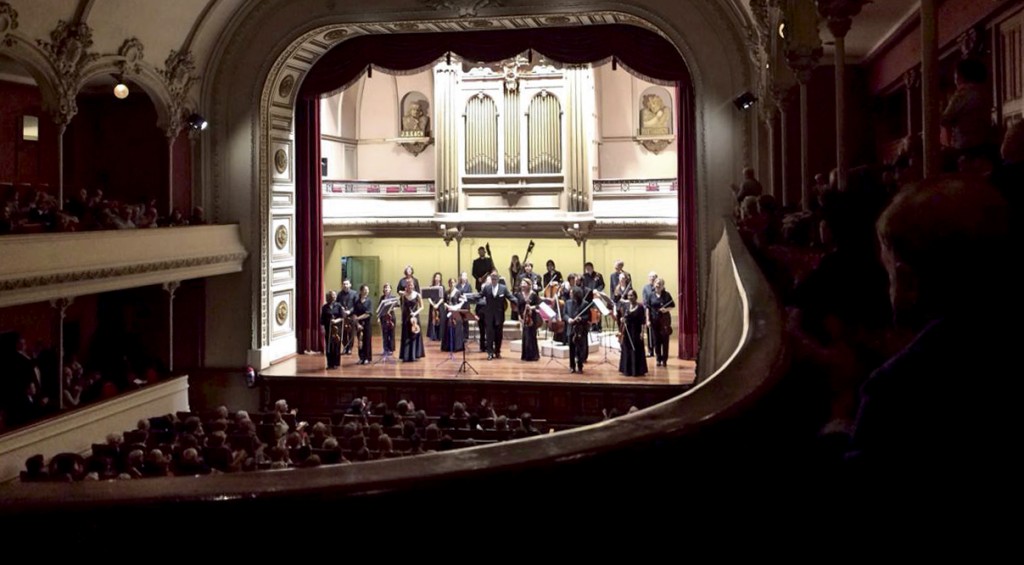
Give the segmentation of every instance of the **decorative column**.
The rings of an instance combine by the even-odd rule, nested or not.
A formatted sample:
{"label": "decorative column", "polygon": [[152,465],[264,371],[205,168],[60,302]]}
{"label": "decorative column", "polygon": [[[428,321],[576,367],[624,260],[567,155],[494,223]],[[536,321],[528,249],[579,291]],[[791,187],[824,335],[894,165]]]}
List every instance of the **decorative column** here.
{"label": "decorative column", "polygon": [[65,351],[64,324],[67,309],[73,302],[73,297],[50,300],[50,305],[57,310],[58,315],[57,338],[57,365],[55,369],[57,372],[59,403],[58,405],[60,409],[64,409],[64,400],[63,393],[64,389],[63,374]]}
{"label": "decorative column", "polygon": [[922,124],[923,158],[923,175],[926,178],[937,174],[941,171],[939,145],[940,125],[938,52],[936,6],[938,0],[920,0],[921,42]]}
{"label": "decorative column", "polygon": [[781,157],[780,162],[781,184],[780,188],[781,194],[781,204],[784,209],[793,206],[792,197],[788,189],[789,185],[790,158],[789,137],[788,133],[789,129],[789,122],[788,117],[790,114],[789,108],[793,99],[792,89],[779,92],[776,98],[780,119],[780,141]]}
{"label": "decorative column", "polygon": [[919,96],[915,96],[915,89],[920,86],[920,73],[915,69],[910,69],[904,75],[904,85],[906,90],[907,120],[906,126],[907,130],[907,136],[910,137],[914,135],[914,116],[919,110],[915,101],[919,100]]}
{"label": "decorative column", "polygon": [[768,173],[767,184],[768,192],[779,202],[779,195],[776,177],[777,170],[776,163],[775,134],[777,127],[775,124],[775,118],[776,108],[768,103],[764,103],[760,107],[761,117],[767,130],[768,142],[767,147]]}
{"label": "decorative column", "polygon": [[[179,131],[169,129],[166,131],[168,150],[168,176],[167,180],[168,186],[168,209],[167,216],[170,217],[174,210],[174,176],[173,172],[174,162],[174,145]],[[187,218],[188,211],[183,212]]]}
{"label": "decorative column", "polygon": [[828,27],[834,38],[835,91],[837,188],[842,192],[846,188],[848,164],[846,155],[845,100],[845,37],[852,24],[852,20],[861,10],[866,0],[817,0],[818,11],[826,19]]}
{"label": "decorative column", "polygon": [[568,198],[567,207],[568,212],[577,212],[586,211],[589,189],[592,183],[590,160],[589,141],[592,137],[587,127],[591,106],[586,98],[593,90],[591,86],[592,76],[588,65],[570,65],[565,68],[566,86],[566,119],[567,147],[565,165],[565,184]]}
{"label": "decorative column", "polygon": [[168,371],[173,373],[174,367],[174,300],[176,291],[180,286],[180,281],[172,281],[163,283],[162,287],[168,294],[168,307],[169,317],[168,322],[169,326],[168,361]]}
{"label": "decorative column", "polygon": [[437,212],[444,213],[453,213],[458,211],[459,188],[458,134],[460,110],[457,106],[460,62],[454,56],[435,67],[434,90],[435,119],[434,124],[436,174],[435,184],[436,188]]}
{"label": "decorative column", "polygon": [[818,15],[814,6],[808,2],[799,0],[788,0],[786,12],[785,50],[787,62],[795,74],[800,88],[801,158],[801,205],[803,210],[809,210],[811,198],[810,185],[811,177],[808,153],[809,148],[807,84],[823,52],[821,41],[818,32]]}

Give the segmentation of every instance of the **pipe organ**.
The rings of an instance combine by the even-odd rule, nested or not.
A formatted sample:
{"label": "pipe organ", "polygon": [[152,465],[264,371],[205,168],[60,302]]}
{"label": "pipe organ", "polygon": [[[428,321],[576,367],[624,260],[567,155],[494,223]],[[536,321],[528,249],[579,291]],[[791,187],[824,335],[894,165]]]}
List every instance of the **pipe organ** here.
{"label": "pipe organ", "polygon": [[481,93],[470,98],[466,106],[465,149],[465,166],[467,174],[486,175],[498,174],[498,137],[497,108],[493,100],[487,95]]}
{"label": "pipe organ", "polygon": [[558,99],[544,90],[543,90],[532,98],[527,115],[528,141],[528,173],[533,174],[556,174],[562,172],[562,145],[561,108]]}

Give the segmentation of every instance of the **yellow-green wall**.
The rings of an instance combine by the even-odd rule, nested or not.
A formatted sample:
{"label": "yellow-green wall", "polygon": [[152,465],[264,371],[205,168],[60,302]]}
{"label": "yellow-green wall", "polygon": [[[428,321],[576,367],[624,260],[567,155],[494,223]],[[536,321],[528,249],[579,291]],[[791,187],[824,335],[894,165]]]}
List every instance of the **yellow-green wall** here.
{"label": "yellow-green wall", "polygon": [[[341,257],[346,256],[378,256],[380,261],[379,281],[395,285],[401,277],[404,266],[411,263],[421,284],[427,285],[434,271],[440,271],[445,281],[456,274],[456,241],[448,248],[440,238],[368,238],[344,238],[326,241],[324,279],[325,289],[339,289],[341,285]],[[593,262],[596,270],[604,275],[607,280],[616,259],[625,261],[625,270],[633,274],[635,287],[639,288],[646,284],[646,276],[653,269],[666,281],[666,289],[674,295],[679,295],[677,272],[677,242],[672,240],[619,239],[613,240],[596,239],[587,241],[587,260]],[[571,272],[582,272],[582,250],[570,238],[554,239],[535,239],[535,246],[530,258],[539,274],[545,272],[544,263],[549,259],[554,260],[558,269],[566,276]],[[473,258],[477,257],[477,248],[488,242],[497,267],[506,278],[511,255],[516,254],[523,259],[529,240],[517,238],[499,239],[465,238],[462,242],[462,270],[470,273]],[[380,289],[371,289],[371,296],[378,297]],[[361,281],[352,281],[354,287],[358,287]]]}

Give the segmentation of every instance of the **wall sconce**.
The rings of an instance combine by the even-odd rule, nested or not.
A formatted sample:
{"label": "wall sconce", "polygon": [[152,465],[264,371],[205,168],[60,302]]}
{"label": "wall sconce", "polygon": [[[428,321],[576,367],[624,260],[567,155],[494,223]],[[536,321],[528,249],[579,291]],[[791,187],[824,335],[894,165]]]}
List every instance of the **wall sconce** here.
{"label": "wall sconce", "polygon": [[130,93],[130,90],[125,81],[122,75],[121,77],[116,77],[118,82],[113,89],[113,93],[115,97],[122,100],[128,97]]}
{"label": "wall sconce", "polygon": [[187,119],[187,123],[188,127],[194,130],[200,131],[204,130],[208,127],[208,123],[202,116],[197,113],[192,113]]}
{"label": "wall sconce", "polygon": [[449,227],[445,224],[439,224],[438,232],[444,240],[446,246],[450,246],[451,241],[455,240],[461,242],[463,235],[464,227],[460,226],[456,227]]}
{"label": "wall sconce", "polygon": [[736,97],[733,101],[734,105],[741,111],[749,110],[757,100],[757,96],[748,91]]}
{"label": "wall sconce", "polygon": [[565,235],[571,238],[576,242],[577,246],[581,246],[585,243],[589,233],[589,227],[583,227],[578,223],[574,223],[570,226],[564,226],[563,231]]}

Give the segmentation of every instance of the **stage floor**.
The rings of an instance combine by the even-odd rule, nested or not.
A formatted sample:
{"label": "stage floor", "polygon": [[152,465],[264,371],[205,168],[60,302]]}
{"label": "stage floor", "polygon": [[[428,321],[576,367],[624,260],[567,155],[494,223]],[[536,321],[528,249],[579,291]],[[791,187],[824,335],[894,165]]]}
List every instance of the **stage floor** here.
{"label": "stage floor", "polygon": [[291,377],[338,379],[378,379],[385,381],[419,380],[510,383],[514,382],[542,384],[608,385],[638,387],[676,387],[693,385],[695,378],[695,362],[676,358],[675,342],[670,347],[668,367],[656,367],[654,358],[648,358],[648,374],[642,377],[627,377],[618,372],[619,352],[611,346],[607,352],[608,365],[602,362],[605,358],[605,348],[601,347],[590,354],[582,374],[573,374],[569,372],[567,359],[543,357],[537,362],[520,361],[520,353],[511,351],[508,343],[504,344],[501,359],[488,360],[486,353],[479,352],[477,344],[471,342],[464,358],[475,371],[457,372],[463,361],[462,352],[457,352],[452,360],[447,352],[440,351],[440,342],[425,341],[426,356],[415,362],[392,361],[380,363],[381,355],[377,354],[372,365],[359,365],[356,354],[342,356],[342,367],[327,371],[324,355],[297,355],[282,361],[261,372],[261,376],[274,378]]}

